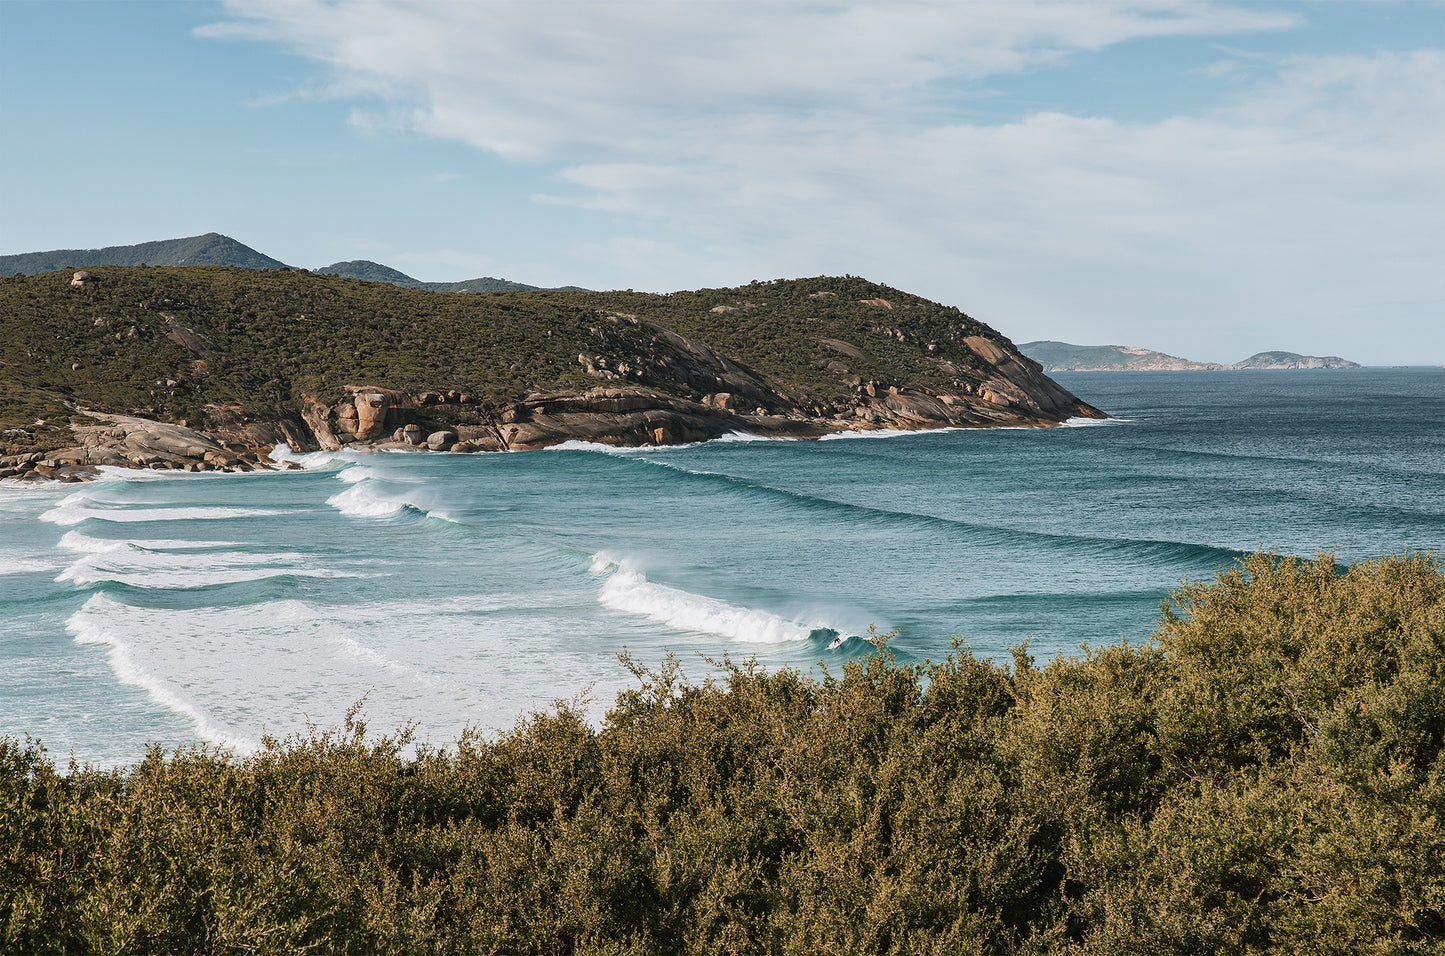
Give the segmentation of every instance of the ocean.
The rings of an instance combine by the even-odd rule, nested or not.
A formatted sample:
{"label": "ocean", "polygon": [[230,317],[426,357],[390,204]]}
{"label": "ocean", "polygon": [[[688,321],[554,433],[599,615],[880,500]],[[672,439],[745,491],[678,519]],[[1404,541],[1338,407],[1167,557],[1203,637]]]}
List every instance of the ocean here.
{"label": "ocean", "polygon": [[492,732],[558,700],[574,700],[600,720],[619,690],[636,683],[618,655],[655,667],[671,652],[693,682],[713,676],[722,657],[821,673],[870,650],[868,632],[890,633],[899,660],[942,660],[957,641],[975,655],[1004,661],[1024,641],[1037,661],[1150,634],[1171,587],[1213,575],[1250,549],[1364,560],[1387,552],[1445,550],[1445,369],[1416,368],[1333,371],[1056,374],[1058,382],[1118,418],[1049,429],[958,430],[797,441],[734,438],[695,446],[626,450],[580,445],[517,454],[282,453],[301,470],[230,475],[114,471],[86,485],[0,486],[0,734],[38,736],[56,758],[113,767],[141,760],[148,745],[218,744],[246,754],[270,736],[338,726],[356,703],[374,733],[412,726],[418,739],[444,747],[470,725]]}

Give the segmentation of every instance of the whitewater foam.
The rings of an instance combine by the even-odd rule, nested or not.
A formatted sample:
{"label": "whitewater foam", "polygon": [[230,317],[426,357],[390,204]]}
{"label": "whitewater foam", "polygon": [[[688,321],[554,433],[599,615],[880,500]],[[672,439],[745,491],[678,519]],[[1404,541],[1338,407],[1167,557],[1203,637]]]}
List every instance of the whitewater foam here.
{"label": "whitewater foam", "polygon": [[435,491],[420,484],[406,484],[399,489],[396,482],[383,482],[371,475],[363,475],[353,479],[346,479],[347,472],[343,472],[337,477],[350,482],[350,487],[329,497],[325,502],[345,515],[354,517],[381,518],[395,516],[409,509],[439,520],[456,523],[456,519],[425,498],[435,497]]}
{"label": "whitewater foam", "polygon": [[218,549],[239,546],[238,542],[224,541],[200,541],[165,539],[128,540],[118,539],[104,539],[92,537],[78,530],[67,531],[57,543],[58,547],[74,552],[94,554],[122,550],[135,545],[151,550],[161,551]]}
{"label": "whitewater foam", "polygon": [[356,465],[337,472],[336,479],[351,485],[376,476],[375,470],[364,466]]}
{"label": "whitewater foam", "polygon": [[361,573],[310,566],[312,556],[300,553],[276,553],[258,554],[239,552],[198,554],[193,551],[172,552],[153,549],[134,542],[125,542],[119,548],[85,554],[59,574],[54,580],[84,586],[107,582],[163,590],[180,590],[260,580],[284,576],[318,578],[362,577]]}
{"label": "whitewater foam", "polygon": [[1101,419],[1078,417],[1071,417],[1064,422],[1061,427],[1070,427],[1074,428],[1108,426],[1132,423],[1133,419],[1113,417],[1106,419]]}
{"label": "whitewater foam", "polygon": [[199,736],[216,744],[232,747],[243,753],[254,752],[259,746],[259,740],[232,731],[214,722],[201,706],[177,689],[175,684],[152,670],[138,658],[137,648],[124,638],[127,612],[137,610],[101,594],[95,594],[66,621],[66,628],[78,644],[105,645],[110,666],[120,682],[141,688],[157,703],[191,720]]}
{"label": "whitewater foam", "polygon": [[355,517],[389,517],[400,513],[408,506],[408,502],[402,498],[388,496],[378,493],[368,479],[363,478],[345,490],[329,497],[326,503],[344,514]]}
{"label": "whitewater foam", "polygon": [[267,457],[279,464],[298,464],[303,470],[312,471],[324,470],[335,467],[355,464],[360,461],[360,454],[349,450],[334,451],[296,452],[285,442],[275,446]]}
{"label": "whitewater foam", "polygon": [[783,436],[769,436],[740,431],[733,431],[725,434],[714,440],[723,443],[773,442],[789,442],[803,440],[798,438]]}
{"label": "whitewater foam", "polygon": [[193,507],[143,508],[112,505],[107,506],[95,499],[81,496],[71,496],[41,515],[41,520],[64,526],[75,525],[89,519],[128,523],[160,521],[198,521],[277,516],[287,512],[275,509],[235,507]]}
{"label": "whitewater foam", "polygon": [[53,561],[42,559],[5,556],[0,562],[0,576],[18,575],[53,571],[57,564]]}
{"label": "whitewater foam", "polygon": [[[587,649],[587,633],[555,619],[540,618],[529,608],[512,608],[498,615],[462,613],[447,619],[445,641],[432,628],[418,625],[418,605],[411,601],[335,606],[290,599],[247,605],[181,609],[130,605],[109,595],[94,595],[64,625],[77,644],[105,645],[112,673],[123,683],[143,688],[151,699],[191,722],[200,738],[245,752],[255,749],[262,735],[304,732],[307,726],[335,727],[352,705],[362,700],[367,722],[388,732],[409,723],[417,728],[419,739],[450,745],[467,725],[496,730],[555,696],[556,679],[573,688],[601,679],[611,690],[626,685],[624,674],[598,674],[601,655]],[[520,645],[547,656],[546,683],[540,684],[535,660],[516,651]],[[588,707],[594,718],[601,718],[601,704]]]}
{"label": "whitewater foam", "polygon": [[829,433],[820,437],[819,441],[854,439],[882,439],[960,431],[965,429],[949,427],[917,430],[897,429],[855,429]]}
{"label": "whitewater foam", "polygon": [[595,574],[608,576],[598,594],[598,602],[611,609],[639,615],[677,629],[711,634],[749,643],[776,643],[806,640],[817,630],[834,630],[821,622],[807,625],[787,620],[771,612],[735,606],[723,601],[649,581],[643,574],[605,552],[599,552],[592,557],[591,571]]}
{"label": "whitewater foam", "polygon": [[543,451],[551,452],[560,451],[587,451],[611,454],[620,454],[639,449],[611,445],[602,443],[574,439],[544,447]]}

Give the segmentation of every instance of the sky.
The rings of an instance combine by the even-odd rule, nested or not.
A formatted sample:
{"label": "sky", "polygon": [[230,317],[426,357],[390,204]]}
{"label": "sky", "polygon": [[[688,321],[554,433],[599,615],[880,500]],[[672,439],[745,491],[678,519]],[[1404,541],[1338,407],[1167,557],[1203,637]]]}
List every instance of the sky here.
{"label": "sky", "polygon": [[490,276],[539,285],[664,292],[815,275],[857,275],[960,308],[1013,339],[1142,346],[1201,361],[1234,362],[1263,349],[1343,356],[1368,365],[1445,364],[1445,1],[1120,0],[727,0],[434,0],[0,0],[0,254],[125,244],[219,232],[299,268],[369,258],[430,282]]}

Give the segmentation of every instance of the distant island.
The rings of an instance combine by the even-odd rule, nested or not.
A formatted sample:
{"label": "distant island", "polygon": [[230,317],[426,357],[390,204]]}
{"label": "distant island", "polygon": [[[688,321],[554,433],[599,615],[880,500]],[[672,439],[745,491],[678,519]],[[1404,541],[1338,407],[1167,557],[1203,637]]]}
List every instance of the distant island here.
{"label": "distant island", "polygon": [[667,294],[514,289],[467,295],[301,270],[147,265],[66,269],[0,279],[0,477],[84,478],[98,465],[192,470],[244,470],[266,465],[265,454],[282,441],[298,451],[363,447],[472,451],[534,449],[574,440],[629,446],[694,443],[736,432],[811,439],[846,430],[1058,425],[1073,417],[1108,417],[1059,386],[1006,338],[957,309],[853,276],[797,279]]}
{"label": "distant island", "polygon": [[1309,356],[1287,351],[1263,351],[1234,364],[1202,363],[1138,347],[1120,346],[1084,346],[1046,340],[1026,343],[1018,347],[1021,352],[1039,363],[1046,372],[1080,371],[1186,371],[1264,369],[1275,370],[1361,368],[1360,364],[1335,356]]}

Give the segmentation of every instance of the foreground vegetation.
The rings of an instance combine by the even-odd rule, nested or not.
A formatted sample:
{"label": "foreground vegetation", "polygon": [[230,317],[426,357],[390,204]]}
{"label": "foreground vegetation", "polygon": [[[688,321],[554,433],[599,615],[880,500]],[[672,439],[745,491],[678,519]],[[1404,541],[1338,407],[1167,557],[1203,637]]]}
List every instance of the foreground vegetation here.
{"label": "foreground vegetation", "polygon": [[817,679],[723,662],[713,679],[690,683],[670,661],[620,697],[599,729],[568,705],[529,718],[495,740],[470,735],[453,750],[410,753],[405,736],[369,738],[362,723],[268,745],[244,760],[205,750],[151,751],[140,765],[116,773],[73,767],[63,774],[28,740],[0,744],[0,947],[7,951],[461,951],[525,953],[1384,953],[1439,952],[1445,932],[1445,574],[1434,556],[1389,557],[1351,567],[1255,554],[1213,581],[1180,588],[1148,644],[1114,646],[1037,668],[1021,648],[1008,669],[958,651],[941,664],[902,666],[882,652]]}

